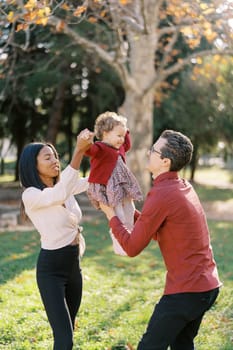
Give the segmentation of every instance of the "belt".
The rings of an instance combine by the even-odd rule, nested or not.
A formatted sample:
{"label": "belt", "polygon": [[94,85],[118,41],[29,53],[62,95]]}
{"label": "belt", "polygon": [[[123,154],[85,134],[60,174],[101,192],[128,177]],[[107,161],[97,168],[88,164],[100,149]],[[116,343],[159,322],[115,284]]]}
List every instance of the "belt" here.
{"label": "belt", "polygon": [[77,234],[74,239],[70,244],[71,246],[75,246],[79,245],[80,239],[80,232],[82,232],[83,228],[80,226],[79,225],[77,232]]}

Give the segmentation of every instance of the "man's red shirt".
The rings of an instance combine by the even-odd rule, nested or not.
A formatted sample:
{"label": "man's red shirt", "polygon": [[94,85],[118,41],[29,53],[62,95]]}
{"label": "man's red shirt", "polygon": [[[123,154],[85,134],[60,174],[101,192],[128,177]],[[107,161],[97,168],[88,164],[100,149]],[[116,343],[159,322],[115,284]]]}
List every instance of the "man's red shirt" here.
{"label": "man's red shirt", "polygon": [[136,222],[131,234],[115,215],[110,221],[110,226],[115,236],[129,256],[136,256],[149,244],[152,239],[157,240],[167,269],[166,281],[164,294],[170,294],[186,292],[198,292],[207,291],[216,288],[221,285],[218,275],[216,264],[214,260],[206,218],[204,211],[196,193],[190,183],[178,177],[177,172],[167,172],[158,176],[154,181],[153,187],[148,194],[141,213]]}

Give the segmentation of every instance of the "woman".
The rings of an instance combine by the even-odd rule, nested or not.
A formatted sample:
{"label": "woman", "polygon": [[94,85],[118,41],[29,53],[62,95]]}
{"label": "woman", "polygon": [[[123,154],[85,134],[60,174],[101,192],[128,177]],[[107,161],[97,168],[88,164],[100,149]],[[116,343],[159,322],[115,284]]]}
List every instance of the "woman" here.
{"label": "woman", "polygon": [[79,262],[79,223],[81,219],[81,210],[73,195],[87,190],[88,184],[87,179],[79,177],[79,167],[84,154],[93,140],[93,133],[86,129],[78,135],[75,149],[70,163],[60,174],[60,166],[57,152],[52,144],[42,143],[31,143],[25,146],[20,158],[19,167],[20,180],[23,187],[22,201],[25,212],[40,234],[41,240],[41,249],[38,257],[36,274],[39,291],[53,332],[54,342],[53,350],[70,350],[73,346],[73,333],[76,315],[80,306],[82,294],[82,277]]}

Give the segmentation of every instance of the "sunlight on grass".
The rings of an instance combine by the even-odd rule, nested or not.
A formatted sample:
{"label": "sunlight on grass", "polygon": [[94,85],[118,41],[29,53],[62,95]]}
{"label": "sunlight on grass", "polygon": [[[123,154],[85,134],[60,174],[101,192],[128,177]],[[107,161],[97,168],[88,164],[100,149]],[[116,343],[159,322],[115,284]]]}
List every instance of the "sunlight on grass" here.
{"label": "sunlight on grass", "polygon": [[[0,289],[1,312],[0,319],[0,327],[1,331],[0,346],[4,345],[4,349],[23,349],[27,350],[34,349],[49,349],[50,330],[48,328],[47,319],[43,308],[40,302],[38,291],[35,282],[35,270],[26,271],[26,270],[13,279],[4,284]],[[45,347],[41,348],[41,341],[42,339]]]}
{"label": "sunlight on grass", "polygon": [[0,175],[0,183],[9,182],[10,182],[14,181],[14,177],[16,176],[9,174],[5,174],[7,175]]}
{"label": "sunlight on grass", "polygon": [[[74,339],[74,350],[124,350],[126,344],[131,344],[135,349],[140,338],[144,332],[153,309],[163,292],[165,276],[165,269],[158,246],[152,241],[145,251],[135,258],[119,257],[113,253],[106,220],[99,220],[95,219],[90,223],[84,223],[84,234],[87,246],[87,250],[81,262],[84,282],[83,298],[76,324]],[[38,233],[33,230],[0,233],[0,350],[52,350],[52,336],[45,312],[41,302],[35,279],[35,265],[40,246]],[[233,326],[233,256],[232,252],[233,240],[233,227],[232,222],[224,221],[213,221],[209,220],[209,224],[215,258],[223,286],[216,304],[205,316],[196,343],[196,350],[233,350],[232,338]],[[215,179],[222,183],[232,183],[232,177],[231,172],[223,169],[198,169],[196,177],[198,183],[194,185],[203,201],[231,203],[233,199],[233,188],[217,188],[210,183]],[[18,188],[16,183],[4,183],[0,186]]]}
{"label": "sunlight on grass", "polygon": [[[76,325],[74,340],[74,350],[124,350],[126,343],[130,344],[135,348],[145,329],[156,302],[162,294],[165,276],[165,270],[157,244],[152,241],[147,249],[136,258],[119,257],[113,254],[106,221],[96,221],[92,223],[84,223],[84,230],[87,246],[87,251],[81,263],[84,281],[83,299]],[[38,292],[35,279],[35,267],[39,246],[38,234],[32,230],[28,232],[8,232],[0,234],[1,251],[0,256],[1,275],[0,282],[0,349],[9,350],[52,350],[52,337],[50,329]],[[197,350],[232,350],[233,310],[233,277],[232,273],[233,261],[232,253],[233,233],[232,223],[210,221],[210,228],[215,257],[219,267],[220,278],[224,284],[216,305],[206,315],[196,341]]]}
{"label": "sunlight on grass", "polygon": [[218,183],[219,185],[224,184],[230,184],[233,182],[232,171],[233,170],[223,169],[216,166],[212,166],[214,167],[199,167],[195,175],[195,179],[197,182],[204,183],[208,183],[209,185]]}
{"label": "sunlight on grass", "polygon": [[[232,169],[227,169],[216,166],[200,166],[196,169],[194,177],[194,181],[201,184],[216,185],[224,186],[231,185],[233,184],[233,178]],[[189,179],[190,177],[190,168],[189,168],[182,170],[180,173],[182,177]]]}

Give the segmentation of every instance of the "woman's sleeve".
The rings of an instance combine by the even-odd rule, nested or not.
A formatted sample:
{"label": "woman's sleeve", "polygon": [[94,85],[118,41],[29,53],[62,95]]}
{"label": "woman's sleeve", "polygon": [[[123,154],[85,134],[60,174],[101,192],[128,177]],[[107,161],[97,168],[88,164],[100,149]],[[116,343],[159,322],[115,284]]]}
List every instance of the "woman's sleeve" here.
{"label": "woman's sleeve", "polygon": [[88,177],[81,177],[79,178],[78,179],[76,185],[76,189],[74,194],[78,194],[84,192],[88,189],[89,184],[88,179]]}
{"label": "woman's sleeve", "polygon": [[82,192],[86,190],[88,186],[87,178],[79,178],[79,171],[74,169],[69,165],[68,165],[61,174],[61,178],[59,182],[52,187],[48,187],[42,190],[32,187],[26,189],[23,193],[22,198],[26,209],[37,209],[51,206],[52,205],[58,205],[63,204],[66,199],[71,195],[77,194]]}

